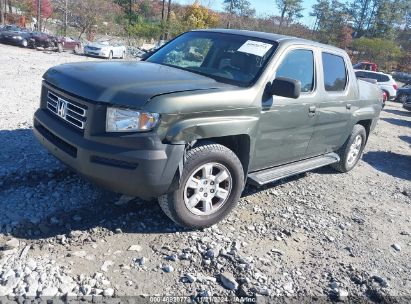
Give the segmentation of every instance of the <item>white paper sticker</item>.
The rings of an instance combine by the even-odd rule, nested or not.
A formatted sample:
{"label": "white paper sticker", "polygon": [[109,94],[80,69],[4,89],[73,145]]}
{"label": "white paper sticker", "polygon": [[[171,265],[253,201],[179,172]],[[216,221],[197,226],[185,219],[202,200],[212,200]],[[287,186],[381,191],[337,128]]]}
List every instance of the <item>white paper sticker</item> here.
{"label": "white paper sticker", "polygon": [[241,46],[238,50],[238,52],[241,52],[255,55],[261,57],[263,57],[270,49],[274,45],[257,41],[255,41],[249,40]]}

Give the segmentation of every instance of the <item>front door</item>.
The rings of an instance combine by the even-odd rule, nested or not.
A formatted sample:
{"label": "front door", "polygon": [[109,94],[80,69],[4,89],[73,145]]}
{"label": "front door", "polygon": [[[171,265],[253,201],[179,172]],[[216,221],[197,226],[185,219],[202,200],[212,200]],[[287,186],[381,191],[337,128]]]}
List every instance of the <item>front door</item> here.
{"label": "front door", "polygon": [[254,152],[254,160],[251,166],[251,170],[255,171],[299,160],[305,157],[306,151],[314,131],[314,127],[316,119],[316,105],[317,99],[316,78],[317,70],[314,50],[304,47],[298,48],[294,48],[287,50],[280,60],[280,64],[272,77],[285,77],[295,79],[301,81],[301,96],[297,99],[286,98],[277,96],[267,96],[263,98],[262,105],[258,136]]}

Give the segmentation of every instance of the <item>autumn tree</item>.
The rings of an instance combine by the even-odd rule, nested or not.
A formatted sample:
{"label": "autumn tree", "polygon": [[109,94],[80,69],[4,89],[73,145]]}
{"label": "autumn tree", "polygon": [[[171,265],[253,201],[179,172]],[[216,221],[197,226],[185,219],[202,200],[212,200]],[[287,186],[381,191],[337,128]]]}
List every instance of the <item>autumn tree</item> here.
{"label": "autumn tree", "polygon": [[[42,19],[48,20],[52,15],[53,13],[53,8],[50,2],[50,0],[33,0],[33,2],[34,12],[37,17],[37,28],[39,30],[45,29],[46,25],[46,21],[43,27],[42,26]],[[39,2],[40,4],[40,14],[39,11]]]}
{"label": "autumn tree", "polygon": [[394,42],[389,40],[378,38],[370,38],[362,37],[353,41],[352,46],[353,50],[358,54],[356,60],[367,60],[375,62],[384,69],[387,68],[387,63],[396,60],[402,56],[401,48]]}
{"label": "autumn tree", "polygon": [[187,7],[184,15],[182,19],[187,29],[198,29],[214,27],[218,26],[219,17],[215,12],[208,8],[201,6],[198,1],[193,4]]}
{"label": "autumn tree", "polygon": [[281,29],[284,23],[284,21],[287,21],[287,25],[300,18],[303,16],[302,13],[303,10],[302,3],[303,0],[275,0],[278,9],[279,9],[280,13],[280,17],[279,28]]}

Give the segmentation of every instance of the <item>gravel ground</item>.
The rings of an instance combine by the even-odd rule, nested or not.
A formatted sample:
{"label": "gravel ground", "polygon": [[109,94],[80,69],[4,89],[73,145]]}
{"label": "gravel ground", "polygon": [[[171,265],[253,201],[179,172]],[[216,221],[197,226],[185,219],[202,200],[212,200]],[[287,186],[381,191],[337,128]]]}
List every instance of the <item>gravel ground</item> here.
{"label": "gravel ground", "polygon": [[47,53],[0,45],[0,296],[23,298],[65,296],[75,299],[94,300],[98,298],[134,296],[153,301],[152,295],[186,296],[191,301],[203,301],[209,297],[229,302],[240,296],[247,300],[270,303],[279,299],[351,301],[364,300],[374,302],[392,301],[407,303],[411,299],[411,113],[403,110],[400,104],[389,102],[357,168],[348,174],[338,174],[327,167],[261,188],[247,187],[238,207],[231,216],[217,226],[200,231],[189,231],[176,227],[160,210],[157,204],[108,192],[87,182],[54,159],[35,141],[31,130],[33,113],[38,106],[42,74],[51,66],[65,62],[97,60],[71,54]]}

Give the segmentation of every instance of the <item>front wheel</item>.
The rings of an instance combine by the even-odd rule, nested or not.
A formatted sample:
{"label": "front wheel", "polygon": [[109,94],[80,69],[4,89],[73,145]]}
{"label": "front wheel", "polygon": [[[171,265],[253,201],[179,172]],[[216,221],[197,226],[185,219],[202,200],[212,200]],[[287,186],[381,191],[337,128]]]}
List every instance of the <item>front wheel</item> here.
{"label": "front wheel", "polygon": [[191,228],[203,228],[212,226],[227,216],[236,205],[240,197],[244,187],[244,172],[241,163],[234,152],[222,145],[210,143],[199,146],[188,151],[186,157],[186,162],[181,176],[179,188],[173,192],[159,197],[159,202],[160,206],[167,216],[179,225]]}
{"label": "front wheel", "polygon": [[340,157],[340,161],[332,165],[331,166],[338,171],[345,173],[353,169],[357,164],[363,152],[367,140],[367,136],[365,128],[361,125],[355,125],[352,132],[350,136],[343,146],[340,149],[337,153]]}
{"label": "front wheel", "polygon": [[28,45],[28,41],[25,39],[23,39],[22,42],[22,47],[26,48]]}
{"label": "front wheel", "polygon": [[112,50],[109,54],[108,60],[112,60],[113,58],[113,54]]}

